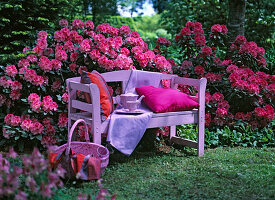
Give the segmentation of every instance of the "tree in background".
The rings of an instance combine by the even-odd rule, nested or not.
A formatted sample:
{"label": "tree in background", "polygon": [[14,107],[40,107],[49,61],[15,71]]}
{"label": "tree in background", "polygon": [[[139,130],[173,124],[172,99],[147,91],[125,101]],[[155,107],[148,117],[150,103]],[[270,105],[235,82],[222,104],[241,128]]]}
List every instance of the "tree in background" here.
{"label": "tree in background", "polygon": [[150,0],[150,1],[153,5],[153,7],[158,14],[159,12],[159,14],[163,12],[167,7],[168,3],[172,1],[170,0]]}
{"label": "tree in background", "polygon": [[228,23],[229,35],[230,43],[232,43],[236,37],[236,36],[240,35],[244,35],[245,31],[244,29],[245,23],[245,18],[246,4],[246,0],[229,0],[228,3],[228,11],[229,9],[228,18]]}

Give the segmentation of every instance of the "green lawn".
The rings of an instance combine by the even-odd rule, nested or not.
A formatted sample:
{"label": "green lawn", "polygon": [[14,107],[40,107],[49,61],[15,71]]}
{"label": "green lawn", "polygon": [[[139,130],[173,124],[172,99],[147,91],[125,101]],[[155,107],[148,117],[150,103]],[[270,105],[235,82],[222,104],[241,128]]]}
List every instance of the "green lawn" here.
{"label": "green lawn", "polygon": [[[115,154],[110,157],[110,164],[105,171],[102,177],[103,181],[103,186],[108,189],[110,193],[117,193],[117,199],[146,199],[150,200],[161,199],[223,199],[275,199],[275,148],[264,149],[242,148],[218,148],[207,150],[204,156],[199,158],[194,155],[189,155],[181,153],[171,153],[167,154],[153,153],[136,153],[132,156],[126,157],[120,154]],[[75,199],[79,192],[89,193],[94,196],[99,190],[96,182],[81,182],[83,183],[66,184],[65,188],[59,191],[55,199]]]}

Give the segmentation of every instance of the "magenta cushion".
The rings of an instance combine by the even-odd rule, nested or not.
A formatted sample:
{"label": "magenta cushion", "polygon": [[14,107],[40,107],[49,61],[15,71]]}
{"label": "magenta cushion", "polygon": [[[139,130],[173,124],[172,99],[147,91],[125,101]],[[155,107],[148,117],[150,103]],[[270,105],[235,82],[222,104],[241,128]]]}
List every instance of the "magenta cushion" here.
{"label": "magenta cushion", "polygon": [[169,89],[163,88],[158,88],[151,86],[144,86],[136,88],[136,90],[139,95],[143,95],[146,97],[142,99],[148,107],[154,112],[159,113],[168,112],[181,111],[185,111],[194,109],[199,107],[199,103],[193,100],[190,96],[175,89],[167,88]]}

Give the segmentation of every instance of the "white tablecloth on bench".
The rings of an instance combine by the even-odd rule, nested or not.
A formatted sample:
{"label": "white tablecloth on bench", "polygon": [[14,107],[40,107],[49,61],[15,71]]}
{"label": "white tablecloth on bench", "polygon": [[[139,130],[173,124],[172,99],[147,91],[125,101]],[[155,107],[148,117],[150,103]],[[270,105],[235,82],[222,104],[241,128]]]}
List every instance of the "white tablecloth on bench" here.
{"label": "white tablecloth on bench", "polygon": [[[144,110],[144,113],[139,115],[130,115],[116,114],[115,112],[110,116],[110,120],[108,132],[107,140],[111,145],[124,154],[129,155],[133,152],[140,140],[143,136],[146,129],[149,123],[153,113],[143,104],[138,108]],[[155,73],[153,77],[151,72],[142,71],[138,70],[132,70],[129,80],[124,93],[136,93],[135,87],[138,87],[150,85],[157,87],[159,87],[160,81],[162,76]]]}

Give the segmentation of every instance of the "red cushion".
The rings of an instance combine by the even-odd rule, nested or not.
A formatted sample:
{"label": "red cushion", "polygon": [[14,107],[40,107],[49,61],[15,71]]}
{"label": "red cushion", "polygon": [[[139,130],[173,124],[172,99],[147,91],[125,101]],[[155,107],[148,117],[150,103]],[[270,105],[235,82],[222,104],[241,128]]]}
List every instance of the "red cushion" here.
{"label": "red cushion", "polygon": [[136,88],[137,93],[140,95],[144,95],[145,97],[143,100],[148,107],[154,112],[159,113],[169,112],[180,111],[185,111],[194,109],[199,107],[199,103],[193,100],[190,96],[175,89],[167,88],[158,88],[151,86],[144,86]]}
{"label": "red cushion", "polygon": [[[88,83],[93,83],[97,85],[99,89],[100,95],[100,104],[102,109],[104,113],[105,118],[107,119],[109,115],[113,112],[114,108],[113,98],[111,93],[110,92],[108,87],[109,87],[102,76],[96,71],[93,71],[92,73],[84,71],[82,71],[81,76],[81,83],[90,84]],[[85,94],[85,98],[88,103],[91,103],[91,101],[90,97],[88,93]]]}

